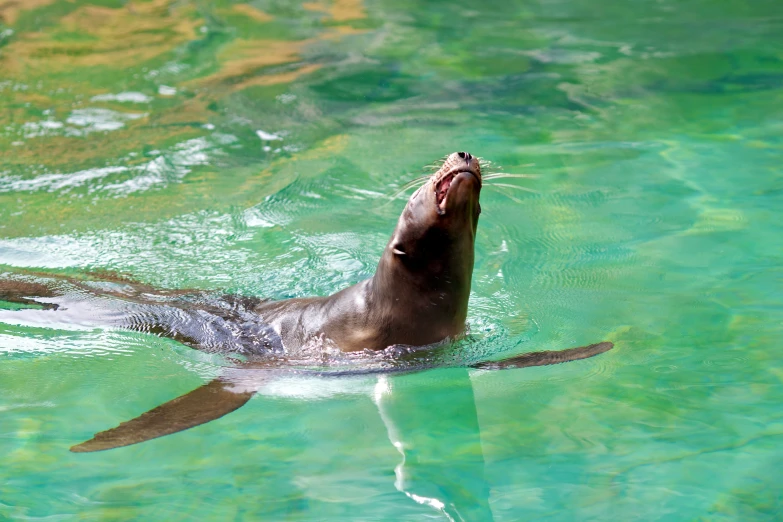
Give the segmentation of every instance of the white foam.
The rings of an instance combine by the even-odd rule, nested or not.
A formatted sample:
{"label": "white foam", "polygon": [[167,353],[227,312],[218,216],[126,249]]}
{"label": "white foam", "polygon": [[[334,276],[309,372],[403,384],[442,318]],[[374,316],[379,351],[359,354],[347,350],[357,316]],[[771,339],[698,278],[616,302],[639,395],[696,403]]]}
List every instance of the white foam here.
{"label": "white foam", "polygon": [[284,139],[280,135],[266,132],[262,130],[256,130],[256,133],[261,140],[266,141],[278,141]]}
{"label": "white foam", "polygon": [[149,103],[153,98],[139,92],[128,91],[115,94],[111,93],[93,96],[90,101],[113,101],[127,103]]}

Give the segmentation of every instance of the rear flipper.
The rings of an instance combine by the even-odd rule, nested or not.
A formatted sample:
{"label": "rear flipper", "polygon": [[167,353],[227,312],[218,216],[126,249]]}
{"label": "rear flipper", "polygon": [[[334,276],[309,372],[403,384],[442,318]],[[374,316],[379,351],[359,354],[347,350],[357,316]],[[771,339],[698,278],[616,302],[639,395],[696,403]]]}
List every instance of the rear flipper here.
{"label": "rear flipper", "polygon": [[46,309],[57,309],[57,304],[42,303],[38,302],[36,298],[48,298],[56,295],[52,288],[44,284],[28,280],[8,280],[2,279],[0,282],[0,301],[3,301]]}
{"label": "rear flipper", "polygon": [[[241,407],[267,382],[277,374],[287,374],[283,371],[245,368],[237,368],[184,395],[172,400],[114,428],[96,434],[92,439],[72,447],[72,452],[92,452],[130,445],[186,430],[219,418]],[[479,369],[496,370],[555,364],[592,357],[610,350],[614,346],[610,341],[587,346],[559,351],[548,351],[529,353],[499,361],[478,363],[470,367]],[[375,372],[358,370],[339,374],[343,376],[367,375]],[[422,371],[433,367],[420,367],[410,371]]]}

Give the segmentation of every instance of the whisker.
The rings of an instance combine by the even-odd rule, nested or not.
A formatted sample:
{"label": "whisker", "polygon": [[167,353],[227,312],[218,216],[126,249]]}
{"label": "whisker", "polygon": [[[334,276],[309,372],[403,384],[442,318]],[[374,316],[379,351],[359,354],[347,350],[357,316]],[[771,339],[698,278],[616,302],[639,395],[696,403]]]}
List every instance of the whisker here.
{"label": "whisker", "polygon": [[396,192],[389,198],[394,199],[401,194],[405,192],[411,188],[416,186],[431,176],[427,175],[415,179],[409,182],[404,185]]}
{"label": "whisker", "polygon": [[[492,161],[486,160],[479,158],[479,165],[482,171],[488,174],[500,174],[499,170],[503,168],[501,165],[494,164]],[[525,168],[532,167],[536,165],[535,163],[530,163],[517,166],[519,168]]]}
{"label": "whisker", "polygon": [[[506,192],[498,190],[495,191],[506,197],[517,203],[522,204],[523,202],[519,199],[506,193]],[[494,186],[492,185],[487,185],[488,188],[492,188]]]}
{"label": "whisker", "polygon": [[422,182],[430,178],[430,174],[425,174],[414,179],[410,181],[405,184],[388,198],[388,200],[383,206],[398,198],[402,194],[414,186],[423,184]]}
{"label": "whisker", "polygon": [[506,178],[531,179],[535,179],[539,177],[539,175],[533,174],[520,174],[498,173],[493,173],[482,176],[484,180],[489,180],[493,179]]}
{"label": "whisker", "polygon": [[501,168],[498,166],[494,166],[494,164],[490,161],[479,158],[478,160],[480,169],[482,173],[492,173],[492,171]]}
{"label": "whisker", "polygon": [[521,186],[502,183],[490,183],[485,186],[490,187],[500,187],[511,188],[528,192],[538,194],[541,192],[525,187],[521,187]]}
{"label": "whisker", "polygon": [[440,169],[448,157],[448,155],[446,155],[441,158],[432,162],[432,163],[424,166],[423,169],[430,172],[434,172]]}

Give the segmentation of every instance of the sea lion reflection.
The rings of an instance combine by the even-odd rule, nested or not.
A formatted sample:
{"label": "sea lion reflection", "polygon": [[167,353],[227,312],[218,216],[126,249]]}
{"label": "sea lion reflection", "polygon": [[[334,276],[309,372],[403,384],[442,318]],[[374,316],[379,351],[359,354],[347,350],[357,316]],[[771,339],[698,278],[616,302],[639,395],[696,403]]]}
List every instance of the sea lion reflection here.
{"label": "sea lion reflection", "polygon": [[395,487],[414,501],[440,511],[451,520],[493,520],[489,502],[489,488],[485,479],[484,458],[472,384],[468,369],[456,368],[438,371],[439,377],[436,381],[422,379],[418,376],[379,376],[373,397],[388,432],[390,441],[401,455],[401,460],[395,469]]}

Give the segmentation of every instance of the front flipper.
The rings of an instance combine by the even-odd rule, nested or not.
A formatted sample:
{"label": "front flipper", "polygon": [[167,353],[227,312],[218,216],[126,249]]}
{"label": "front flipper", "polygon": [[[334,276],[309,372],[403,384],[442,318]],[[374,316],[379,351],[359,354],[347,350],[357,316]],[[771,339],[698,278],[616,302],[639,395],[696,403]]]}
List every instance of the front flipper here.
{"label": "front flipper", "polygon": [[[284,371],[245,367],[230,370],[212,381],[184,395],[172,400],[114,428],[96,434],[92,439],[72,447],[72,452],[87,452],[100,451],[130,445],[175,433],[215,420],[241,407],[276,373],[288,373]],[[592,357],[610,350],[614,346],[610,341],[559,351],[548,351],[528,353],[499,361],[477,363],[469,367],[478,369],[497,370],[557,364]],[[303,375],[317,375],[325,377],[344,377],[396,372],[388,369],[362,370],[336,372],[298,371]],[[429,365],[418,367],[400,368],[398,373],[409,373],[427,370],[436,366]]]}
{"label": "front flipper", "polygon": [[478,369],[495,370],[519,368],[558,364],[571,361],[589,358],[607,351],[613,348],[613,343],[607,341],[582,347],[556,351],[547,351],[527,353],[514,357],[498,361],[491,361],[478,363],[471,366]]}
{"label": "front flipper", "polygon": [[176,398],[114,428],[98,433],[92,439],[69,448],[73,452],[87,452],[100,451],[134,444],[185,430],[219,418],[237,409],[246,403],[260,387],[261,382],[244,380],[242,383],[232,379],[230,375],[224,375],[186,394]]}

